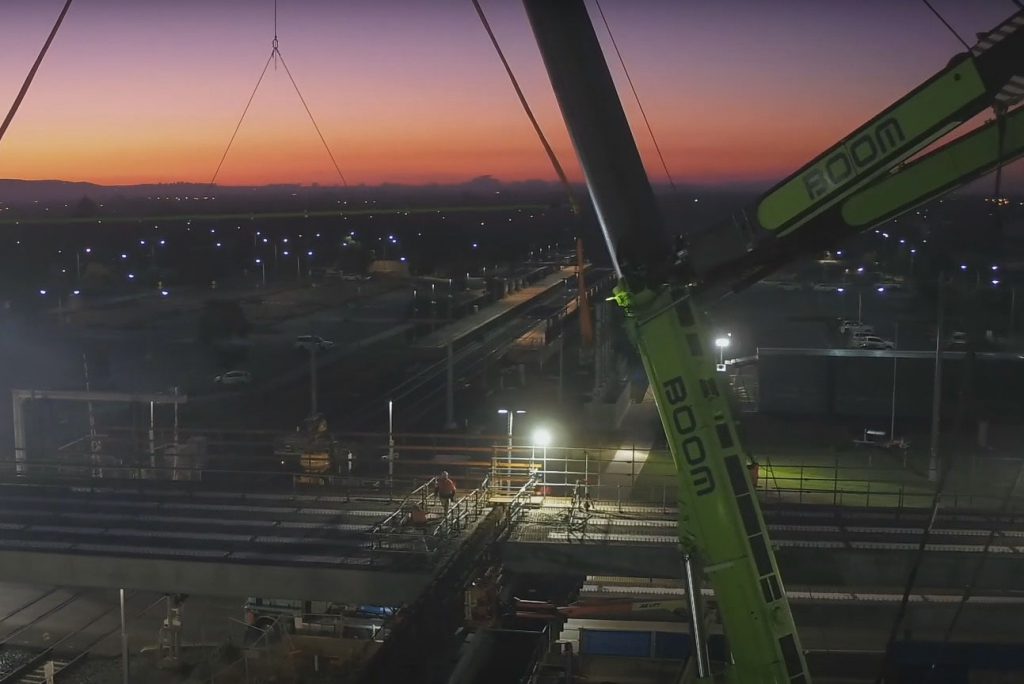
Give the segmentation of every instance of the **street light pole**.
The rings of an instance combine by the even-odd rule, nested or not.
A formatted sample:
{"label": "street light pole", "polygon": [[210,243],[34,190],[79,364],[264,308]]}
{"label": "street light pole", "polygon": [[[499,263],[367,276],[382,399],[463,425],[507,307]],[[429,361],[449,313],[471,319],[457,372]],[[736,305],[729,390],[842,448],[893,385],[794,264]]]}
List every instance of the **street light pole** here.
{"label": "street light pole", "polygon": [[724,367],[724,352],[726,348],[730,346],[731,340],[731,333],[725,334],[727,335],[716,338],[714,342],[715,346],[719,349],[720,357],[719,365]]}
{"label": "street light pole", "polygon": [[1009,327],[1009,332],[1011,336],[1014,331],[1015,323],[1015,309],[1016,287],[1011,288],[1011,300],[1010,304]]}
{"label": "street light pole", "polygon": [[[542,427],[537,427],[533,433],[533,451],[535,452],[536,445],[542,447],[542,467],[541,471],[542,481],[542,492],[546,484],[547,462],[547,448],[551,441],[551,435],[550,431]],[[534,467],[531,463],[531,472]]]}
{"label": "street light pole", "polygon": [[395,444],[393,428],[393,400],[388,400],[388,474],[389,482],[393,475],[393,465],[395,458]]}
{"label": "street light pole", "polygon": [[896,349],[898,349],[898,320],[894,324],[894,337],[893,360],[892,382],[891,405],[891,416],[889,438],[891,440],[895,440],[895,412],[896,390],[897,368],[897,360]]}
{"label": "street light pole", "polygon": [[942,370],[942,348],[944,313],[943,288],[943,273],[939,272],[937,290],[937,309],[936,346],[934,366],[931,435],[930,452],[928,472],[928,479],[935,482],[938,478],[939,460],[938,447],[941,418]]}
{"label": "street light pole", "polygon": [[317,364],[316,360],[317,344],[314,342],[310,347],[310,416],[317,415],[317,396],[318,392],[317,383]]}
{"label": "street light pole", "polygon": [[122,670],[122,680],[123,684],[128,684],[130,679],[130,673],[128,643],[126,620],[126,604],[125,589],[120,587],[119,592],[121,650]]}

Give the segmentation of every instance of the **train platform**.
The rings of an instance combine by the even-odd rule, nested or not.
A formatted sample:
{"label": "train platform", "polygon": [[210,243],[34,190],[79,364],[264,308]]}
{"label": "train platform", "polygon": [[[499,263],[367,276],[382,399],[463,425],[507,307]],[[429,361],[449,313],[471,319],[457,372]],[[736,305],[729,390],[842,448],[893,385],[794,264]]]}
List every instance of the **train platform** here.
{"label": "train platform", "polygon": [[562,282],[575,275],[576,269],[574,265],[559,269],[531,285],[509,294],[500,300],[489,305],[482,307],[477,311],[461,319],[439,329],[417,341],[413,346],[418,349],[431,350],[443,350],[449,345],[457,346],[475,333],[502,320],[539,298],[550,293],[555,288],[561,286]]}

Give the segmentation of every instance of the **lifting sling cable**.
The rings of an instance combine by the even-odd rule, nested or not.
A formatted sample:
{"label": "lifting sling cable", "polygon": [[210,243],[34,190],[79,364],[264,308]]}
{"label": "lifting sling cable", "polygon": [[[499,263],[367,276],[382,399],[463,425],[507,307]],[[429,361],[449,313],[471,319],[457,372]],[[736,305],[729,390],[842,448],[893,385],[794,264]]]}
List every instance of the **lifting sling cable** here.
{"label": "lifting sling cable", "polygon": [[214,185],[227,156],[272,60],[276,63],[279,58],[283,67],[321,142],[338,175],[343,187],[348,187],[348,183],[337,162],[313,114],[289,69],[280,50],[277,29],[277,0],[274,1],[274,34],[271,53],[268,57],[256,85],[251,94],[212,177],[210,185]]}
{"label": "lifting sling cable", "polygon": [[966,42],[954,28],[928,0],[922,0],[923,4],[927,7],[964,47],[966,50],[970,51],[970,47]]}
{"label": "lifting sling cable", "polygon": [[48,50],[70,7],[72,0],[67,0],[43,46],[20,89],[9,111],[0,127],[0,140],[1,142],[25,96],[45,55]]}
{"label": "lifting sling cable", "polygon": [[671,189],[674,194],[678,194],[678,190],[656,137],[646,112],[642,104],[638,93],[612,31],[599,0],[593,0],[601,18],[624,74],[632,92],[640,113],[667,178]]}
{"label": "lifting sling cable", "polygon": [[225,160],[256,94],[269,66],[271,60],[276,53],[276,48],[267,59],[259,78],[246,104],[242,114],[231,136],[213,175],[210,181],[210,186],[214,185]]}
{"label": "lifting sling cable", "polygon": [[577,216],[581,213],[570,182],[564,170],[541,128],[504,54],[480,4],[479,0],[472,0],[473,5],[482,24],[499,58],[503,65],[515,92],[547,155],[554,169],[568,196],[571,212]]}

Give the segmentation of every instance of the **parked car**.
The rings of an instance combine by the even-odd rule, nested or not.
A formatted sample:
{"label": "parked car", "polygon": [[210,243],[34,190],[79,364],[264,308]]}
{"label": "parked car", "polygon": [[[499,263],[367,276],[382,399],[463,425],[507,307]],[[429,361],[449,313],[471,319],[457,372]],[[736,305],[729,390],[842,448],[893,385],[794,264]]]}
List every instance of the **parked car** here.
{"label": "parked car", "polygon": [[252,380],[252,376],[248,371],[238,370],[231,370],[215,377],[214,380],[217,384],[228,385],[249,384]]}
{"label": "parked car", "polygon": [[851,348],[858,348],[861,341],[870,336],[875,336],[874,331],[863,332],[865,331],[855,331],[850,333],[847,343],[847,346]]}
{"label": "parked car", "polygon": [[891,350],[895,348],[894,342],[886,340],[876,335],[866,335],[855,339],[855,347],[862,349]]}
{"label": "parked car", "polygon": [[315,349],[319,351],[325,351],[334,348],[335,344],[333,341],[327,340],[317,336],[311,335],[303,335],[297,337],[294,346],[297,349],[302,349],[308,351]]}
{"label": "parked car", "polygon": [[955,331],[950,334],[945,343],[945,347],[948,349],[961,349],[967,346],[968,338],[967,333],[962,331]]}

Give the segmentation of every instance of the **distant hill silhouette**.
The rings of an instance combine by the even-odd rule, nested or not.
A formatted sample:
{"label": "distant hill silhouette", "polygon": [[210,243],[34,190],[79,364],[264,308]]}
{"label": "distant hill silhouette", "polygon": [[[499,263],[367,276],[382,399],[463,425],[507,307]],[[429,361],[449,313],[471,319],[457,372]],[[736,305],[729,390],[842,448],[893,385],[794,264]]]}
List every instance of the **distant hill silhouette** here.
{"label": "distant hill silhouette", "polygon": [[[483,198],[506,192],[511,195],[564,196],[564,191],[558,182],[536,179],[517,181],[503,181],[488,174],[461,183],[411,184],[389,183],[343,187],[322,185],[276,184],[257,186],[224,186],[190,182],[147,184],[112,185],[56,180],[0,179],[0,203],[13,206],[42,202],[60,202],[75,206],[85,198],[100,204],[108,201],[143,199],[172,196],[190,197],[215,195],[223,199],[267,198],[297,195],[397,199],[413,199],[445,195]],[[680,185],[677,192],[690,197],[713,192],[751,194],[770,186],[764,181],[710,185]],[[669,192],[668,185],[655,185],[658,194]],[[581,183],[575,188],[580,198],[585,197],[585,189]]]}

